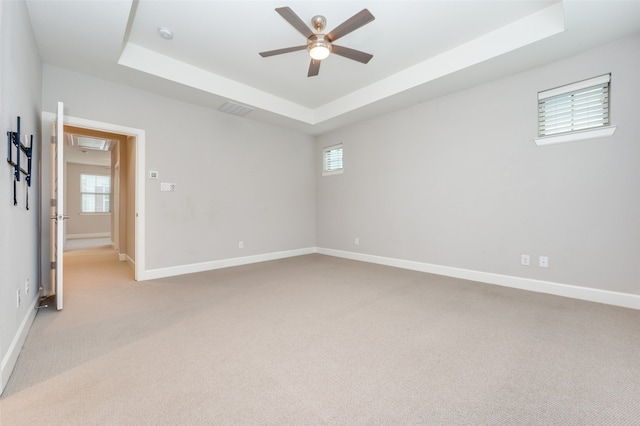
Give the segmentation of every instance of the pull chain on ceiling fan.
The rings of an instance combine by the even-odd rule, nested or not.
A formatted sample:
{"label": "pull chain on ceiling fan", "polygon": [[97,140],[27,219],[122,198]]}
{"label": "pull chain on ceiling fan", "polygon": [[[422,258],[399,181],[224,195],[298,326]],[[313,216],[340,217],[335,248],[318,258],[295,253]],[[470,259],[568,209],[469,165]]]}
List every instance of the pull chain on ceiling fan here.
{"label": "pull chain on ceiling fan", "polygon": [[263,57],[267,57],[301,50],[308,49],[311,59],[308,73],[308,77],[318,75],[321,61],[326,58],[332,53],[366,64],[370,61],[373,55],[364,52],[333,44],[336,40],[371,22],[375,19],[368,9],[364,9],[345,21],[326,35],[322,33],[326,25],[325,16],[317,15],[312,18],[311,22],[315,32],[304,23],[289,6],[275,9],[281,16],[303,35],[307,38],[307,44],[258,53]]}

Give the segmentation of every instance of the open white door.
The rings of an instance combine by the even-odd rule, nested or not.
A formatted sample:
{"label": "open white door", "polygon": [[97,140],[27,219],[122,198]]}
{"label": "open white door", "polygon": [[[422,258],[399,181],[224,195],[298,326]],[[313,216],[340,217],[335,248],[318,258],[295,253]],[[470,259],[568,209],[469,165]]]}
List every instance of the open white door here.
{"label": "open white door", "polygon": [[69,218],[64,213],[64,187],[63,134],[64,130],[63,115],[63,102],[58,102],[56,119],[52,144],[51,157],[51,180],[52,184],[51,193],[51,220],[52,220],[50,241],[51,278],[52,286],[55,290],[55,294],[57,309],[62,311],[63,305],[63,255],[64,233],[64,220]]}

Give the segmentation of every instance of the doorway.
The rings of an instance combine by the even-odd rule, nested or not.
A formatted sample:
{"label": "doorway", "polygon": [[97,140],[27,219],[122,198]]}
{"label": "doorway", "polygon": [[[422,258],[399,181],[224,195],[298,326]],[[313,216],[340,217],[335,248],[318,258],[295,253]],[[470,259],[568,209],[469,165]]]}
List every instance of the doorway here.
{"label": "doorway", "polygon": [[134,152],[128,144],[136,144],[125,135],[67,125],[64,125],[64,158],[65,206],[69,219],[64,222],[64,251],[105,247],[111,247],[117,252],[120,260],[127,260],[133,267],[135,256],[135,247],[134,216],[129,212],[135,209],[135,197],[130,204],[128,193],[135,194],[135,167],[128,167],[136,158],[130,158]]}
{"label": "doorway", "polygon": [[[145,280],[144,236],[145,232],[144,224],[145,174],[145,160],[144,155],[145,131],[141,129],[84,119],[65,115],[62,120],[66,128],[74,128],[82,134],[105,133],[118,135],[122,143],[118,143],[122,151],[126,150],[127,161],[126,165],[121,159],[112,163],[111,168],[118,168],[121,172],[113,174],[119,179],[114,179],[114,185],[120,185],[118,191],[121,195],[114,200],[119,204],[125,203],[127,207],[125,216],[123,216],[125,210],[118,205],[119,214],[112,219],[117,222],[127,221],[129,225],[125,235],[119,232],[112,235],[122,252],[119,256],[120,260],[126,261],[133,266],[135,280]],[[41,284],[41,297],[48,297],[56,293],[49,272],[51,266],[47,254],[43,253],[41,260],[40,278]],[[41,221],[41,250],[47,250],[50,245],[49,232],[51,228],[51,219],[47,209],[41,207],[40,211]],[[42,112],[42,130],[43,140],[54,140],[56,118],[56,114],[48,112]],[[52,194],[47,185],[41,185],[41,206],[49,206],[52,201]],[[51,172],[48,161],[42,161],[39,165],[40,176],[49,176]],[[44,159],[52,157],[52,144],[44,143],[42,147],[42,155]],[[123,173],[127,173],[129,191],[126,192],[126,199],[123,200],[123,182],[121,177]],[[122,229],[122,223],[116,223],[111,229]]]}

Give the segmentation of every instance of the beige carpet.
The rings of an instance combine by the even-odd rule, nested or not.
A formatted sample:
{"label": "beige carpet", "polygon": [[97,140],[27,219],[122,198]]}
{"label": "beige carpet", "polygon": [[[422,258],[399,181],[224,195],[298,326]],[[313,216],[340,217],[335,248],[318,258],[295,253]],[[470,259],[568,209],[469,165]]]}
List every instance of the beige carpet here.
{"label": "beige carpet", "polygon": [[318,255],[308,256],[139,283],[134,282],[129,267],[117,261],[115,253],[104,249],[66,253],[65,311],[43,309],[38,314],[0,406],[1,426],[24,425],[271,425],[636,425],[640,424],[640,311],[625,309]]}

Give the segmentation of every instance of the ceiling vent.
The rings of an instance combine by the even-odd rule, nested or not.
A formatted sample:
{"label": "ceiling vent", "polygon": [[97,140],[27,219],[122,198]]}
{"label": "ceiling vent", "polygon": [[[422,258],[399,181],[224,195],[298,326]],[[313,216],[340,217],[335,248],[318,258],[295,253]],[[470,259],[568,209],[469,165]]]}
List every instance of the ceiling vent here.
{"label": "ceiling vent", "polygon": [[67,134],[68,138],[68,145],[81,149],[85,149],[101,151],[109,151],[112,145],[112,140],[102,138],[98,138],[86,136],[82,136],[73,134]]}
{"label": "ceiling vent", "polygon": [[239,116],[243,116],[254,110],[254,108],[239,104],[229,101],[228,101],[218,108],[219,110],[226,113]]}

